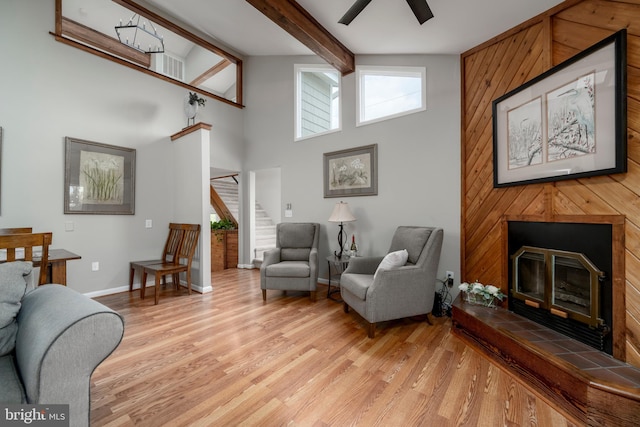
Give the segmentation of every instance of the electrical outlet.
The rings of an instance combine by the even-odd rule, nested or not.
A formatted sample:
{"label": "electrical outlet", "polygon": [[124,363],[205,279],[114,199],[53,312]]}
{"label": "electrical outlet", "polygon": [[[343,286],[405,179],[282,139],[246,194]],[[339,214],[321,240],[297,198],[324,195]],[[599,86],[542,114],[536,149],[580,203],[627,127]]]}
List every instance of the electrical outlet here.
{"label": "electrical outlet", "polygon": [[152,228],[152,220],[150,219],[146,219],[145,222],[145,228]]}
{"label": "electrical outlet", "polygon": [[453,287],[454,277],[454,273],[451,271],[446,271],[446,283],[449,288]]}
{"label": "electrical outlet", "polygon": [[92,262],[91,267],[93,272],[94,271],[99,271],[99,262]]}

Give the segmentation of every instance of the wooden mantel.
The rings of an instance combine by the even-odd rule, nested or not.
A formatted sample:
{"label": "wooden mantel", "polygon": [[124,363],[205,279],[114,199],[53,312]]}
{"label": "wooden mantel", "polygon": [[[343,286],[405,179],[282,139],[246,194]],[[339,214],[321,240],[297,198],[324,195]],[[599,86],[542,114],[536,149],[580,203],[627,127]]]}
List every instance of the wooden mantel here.
{"label": "wooden mantel", "polygon": [[189,126],[185,128],[181,131],[173,135],[171,135],[171,141],[174,141],[184,136],[199,130],[202,129],[206,130],[210,130],[212,129],[212,125],[200,122],[196,123],[196,124]]}

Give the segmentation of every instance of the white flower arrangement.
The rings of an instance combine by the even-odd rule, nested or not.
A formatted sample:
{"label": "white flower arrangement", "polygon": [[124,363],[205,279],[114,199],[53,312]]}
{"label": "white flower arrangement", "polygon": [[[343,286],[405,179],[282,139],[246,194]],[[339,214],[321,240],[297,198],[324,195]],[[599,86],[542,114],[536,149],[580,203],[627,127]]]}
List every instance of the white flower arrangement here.
{"label": "white flower arrangement", "polygon": [[491,285],[484,285],[476,280],[475,282],[471,283],[464,282],[459,285],[459,290],[465,292],[467,295],[467,301],[489,306],[493,306],[494,300],[495,299],[502,301],[505,296],[498,287]]}

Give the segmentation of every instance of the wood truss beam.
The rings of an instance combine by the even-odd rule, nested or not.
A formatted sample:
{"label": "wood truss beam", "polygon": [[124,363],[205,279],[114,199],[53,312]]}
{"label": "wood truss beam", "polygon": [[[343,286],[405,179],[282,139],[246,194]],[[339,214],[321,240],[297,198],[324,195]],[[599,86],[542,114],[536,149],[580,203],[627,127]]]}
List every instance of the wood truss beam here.
{"label": "wood truss beam", "polygon": [[232,64],[228,59],[223,59],[209,69],[204,72],[199,76],[194,79],[190,84],[194,86],[198,86],[215,75],[223,70],[228,66]]}
{"label": "wood truss beam", "polygon": [[118,39],[111,37],[70,19],[62,17],[61,34],[90,45],[112,54],[126,59],[147,68],[150,66],[151,60],[150,55],[141,52],[125,45],[121,43]]}
{"label": "wood truss beam", "polygon": [[282,28],[338,70],[344,75],[351,73],[355,70],[354,54],[348,49],[336,38],[323,27],[300,5],[294,0],[245,0]]}

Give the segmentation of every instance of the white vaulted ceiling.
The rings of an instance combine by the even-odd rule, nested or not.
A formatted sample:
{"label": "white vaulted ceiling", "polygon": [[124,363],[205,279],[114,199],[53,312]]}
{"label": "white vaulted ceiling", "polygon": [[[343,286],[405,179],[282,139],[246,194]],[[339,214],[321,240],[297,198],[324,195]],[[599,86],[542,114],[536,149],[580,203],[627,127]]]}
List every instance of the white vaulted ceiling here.
{"label": "white vaulted ceiling", "polygon": [[[435,17],[420,26],[405,0],[373,0],[348,27],[337,22],[355,0],[298,0],[299,4],[303,7],[323,26],[355,54],[459,54],[560,3],[560,0],[427,0]],[[302,55],[311,54],[310,50],[287,33],[244,0],[147,0],[148,3],[172,15],[232,48],[242,55]]]}

